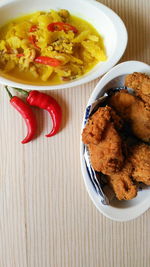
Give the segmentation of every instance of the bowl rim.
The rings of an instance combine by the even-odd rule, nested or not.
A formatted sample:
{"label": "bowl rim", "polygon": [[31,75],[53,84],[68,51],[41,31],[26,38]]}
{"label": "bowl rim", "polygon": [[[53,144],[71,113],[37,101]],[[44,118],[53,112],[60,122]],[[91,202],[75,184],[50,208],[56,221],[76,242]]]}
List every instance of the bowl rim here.
{"label": "bowl rim", "polygon": [[[150,209],[150,196],[149,194],[148,201],[146,197],[144,202],[143,201],[135,207],[133,206],[126,209],[116,208],[118,207],[106,206],[102,205],[92,187],[87,173],[86,171],[84,159],[83,154],[84,144],[83,144],[81,135],[80,136],[80,161],[82,174],[86,189],[93,203],[96,207],[103,215],[112,220],[120,222],[124,222],[132,220],[138,217],[144,213],[149,207]],[[146,70],[150,73],[150,66],[147,64],[143,62],[131,60],[132,61],[126,61],[119,64],[112,68],[109,72],[105,74],[102,78],[97,84],[89,98],[88,102],[86,106],[86,107],[90,105],[97,97],[102,91],[102,95],[103,94],[105,90],[103,91],[104,86],[108,84],[111,80],[119,76],[134,72],[135,71]],[[81,127],[81,134],[84,126],[85,111],[84,114]],[[112,215],[108,210],[111,210],[117,213]],[[126,73],[125,74],[124,69],[126,69]]]}
{"label": "bowl rim", "polygon": [[[116,55],[107,60],[106,63],[103,67],[102,65],[102,71],[99,67],[96,71],[91,72],[92,70],[91,71],[80,78],[75,80],[74,81],[62,84],[54,85],[35,85],[18,82],[8,79],[2,76],[0,76],[0,83],[6,85],[13,87],[25,89],[38,90],[52,90],[69,88],[81,85],[89,82],[103,75],[104,74],[114,66],[120,59],[124,53],[125,50],[127,45],[128,39],[128,35],[127,30],[124,23],[120,17],[111,9],[103,4],[100,3],[95,0],[84,0],[85,3],[90,4],[106,14],[105,15],[109,17],[115,28],[117,37],[121,36],[120,40],[118,37],[118,46],[116,43],[116,47],[113,54]],[[5,6],[5,2],[3,2],[3,7]],[[7,5],[7,0],[6,3]]]}

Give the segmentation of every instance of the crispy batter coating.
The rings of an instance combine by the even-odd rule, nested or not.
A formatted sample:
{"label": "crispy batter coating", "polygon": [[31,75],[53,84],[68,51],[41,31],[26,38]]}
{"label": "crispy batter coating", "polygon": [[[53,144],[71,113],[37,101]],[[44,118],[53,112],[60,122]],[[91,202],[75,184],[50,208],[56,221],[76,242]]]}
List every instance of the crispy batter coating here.
{"label": "crispy batter coating", "polygon": [[131,177],[132,173],[132,164],[128,162],[126,162],[122,170],[107,177],[109,182],[109,183],[113,189],[115,193],[118,200],[129,200],[134,198],[137,194],[137,186],[133,184]]}
{"label": "crispy batter coating", "polygon": [[126,86],[131,88],[135,90],[135,94],[141,98],[142,100],[150,105],[150,77],[148,75],[141,73],[139,73],[135,72],[135,73],[127,75],[125,79],[125,84]]}
{"label": "crispy batter coating", "polygon": [[139,182],[142,182],[147,185],[150,185],[150,146],[149,146],[145,144],[139,144],[141,145],[137,145],[133,147],[132,146],[130,160],[133,166],[133,170],[132,175],[133,179]]}
{"label": "crispy batter coating", "polygon": [[102,107],[97,110],[89,119],[87,123],[85,128],[83,129],[82,138],[85,141],[82,141],[86,144],[92,143],[94,144],[98,144],[100,141],[102,137],[103,132],[107,125],[110,121],[114,122],[115,127],[119,130],[121,129],[123,125],[123,121],[121,118],[111,107],[107,106],[106,107]]}
{"label": "crispy batter coating", "polygon": [[114,109],[111,108],[111,113],[110,111],[111,115],[111,119],[113,123],[114,122],[115,127],[117,130],[121,130],[124,124],[124,122],[122,118],[116,113]]}
{"label": "crispy batter coating", "polygon": [[83,129],[82,138],[84,143],[87,144],[93,143],[94,144],[98,144],[100,141],[102,137],[102,134],[108,123],[110,121],[111,115],[110,113],[111,109],[111,108],[107,106],[103,108],[99,108],[89,119],[87,123],[85,128]]}
{"label": "crispy batter coating", "polygon": [[114,126],[114,124],[111,120],[111,108],[107,106],[108,107],[100,107],[91,117],[89,121],[86,125],[84,130],[83,131],[82,135],[82,139],[85,144],[88,144],[89,151],[90,153],[91,163],[94,169],[94,170],[102,172],[104,174],[110,174],[117,171],[121,168],[124,158],[122,152],[122,142],[120,137]]}
{"label": "crispy batter coating", "polygon": [[109,101],[109,105],[113,107],[120,116],[128,122],[134,135],[140,139],[144,141],[149,142],[150,140],[150,106],[145,104],[142,100],[138,99],[137,97],[130,94],[125,90],[121,90],[121,91],[116,93],[110,97]]}
{"label": "crispy batter coating", "polygon": [[114,127],[112,123],[109,123],[103,134],[103,138],[101,140],[98,145],[92,144],[92,143],[88,145],[89,150],[91,159],[91,163],[94,169],[103,173],[104,174],[111,174],[111,173],[119,171],[122,166],[123,160],[124,159],[122,153],[122,144],[121,139]]}

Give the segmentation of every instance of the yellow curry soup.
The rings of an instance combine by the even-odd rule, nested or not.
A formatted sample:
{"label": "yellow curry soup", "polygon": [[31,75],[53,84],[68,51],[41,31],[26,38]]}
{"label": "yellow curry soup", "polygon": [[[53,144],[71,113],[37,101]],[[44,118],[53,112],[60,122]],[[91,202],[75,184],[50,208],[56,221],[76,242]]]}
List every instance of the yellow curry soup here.
{"label": "yellow curry soup", "polygon": [[30,84],[46,85],[59,84],[79,78],[90,70],[99,62],[104,61],[107,59],[104,46],[103,39],[91,24],[80,18],[70,15],[67,10],[62,10],[56,11],[52,10],[49,12],[38,12],[15,19],[9,22],[0,28],[0,72],[1,76],[5,77],[17,82],[22,82]]}

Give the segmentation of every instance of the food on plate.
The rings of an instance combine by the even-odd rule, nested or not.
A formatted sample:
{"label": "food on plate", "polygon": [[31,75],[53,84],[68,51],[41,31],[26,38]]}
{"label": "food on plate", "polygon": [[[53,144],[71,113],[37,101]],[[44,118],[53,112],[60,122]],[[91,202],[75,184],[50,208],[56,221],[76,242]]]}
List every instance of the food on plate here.
{"label": "food on plate", "polygon": [[80,77],[90,70],[99,62],[107,60],[103,39],[91,24],[80,18],[73,16],[66,10],[62,10],[56,11],[52,10],[49,12],[45,12],[41,11],[22,17],[12,20],[0,28],[0,74],[5,77],[12,79],[15,81],[24,81],[30,84],[60,84]]}
{"label": "food on plate", "polygon": [[89,119],[86,126],[83,131],[82,135],[83,141],[86,144],[91,144],[89,143],[98,144],[102,138],[102,136],[103,132],[107,125],[110,120],[111,116],[110,111],[111,109],[107,107],[102,109],[100,107]]}
{"label": "food on plate", "polygon": [[111,116],[111,111],[112,109],[110,107],[106,106],[107,107],[100,108],[91,116],[83,131],[82,135],[82,139],[84,143],[88,145],[89,151],[90,153],[91,163],[94,169],[108,175],[119,170],[122,166],[123,161],[124,159],[122,151],[122,143],[121,138],[115,128],[115,122]]}
{"label": "food on plate", "polygon": [[100,172],[106,176],[108,183],[112,188],[118,200],[130,200],[137,196],[138,184],[140,182],[150,186],[150,144],[147,142],[150,142],[150,103],[149,99],[150,93],[150,80],[149,76],[141,73],[132,73],[134,74],[127,75],[125,80],[126,86],[135,90],[135,93],[122,88],[108,91],[108,97],[105,98],[101,107],[99,107],[95,113],[96,107],[92,112],[92,114],[89,118],[82,133],[82,139],[84,144],[87,145],[89,152],[91,164],[95,171]]}
{"label": "food on plate", "polygon": [[133,167],[132,175],[133,179],[139,182],[142,182],[147,185],[150,185],[150,146],[145,144],[139,144],[137,145],[132,147],[131,150],[130,162],[132,163]]}
{"label": "food on plate", "polygon": [[140,97],[143,101],[150,105],[150,77],[147,75],[143,73],[139,73],[135,72],[135,73],[127,75],[125,79],[125,86],[129,87],[130,88],[134,89],[136,96]]}
{"label": "food on plate", "polygon": [[135,96],[127,92],[127,90],[122,90],[119,92],[117,92],[111,96],[108,102],[110,106],[112,106],[121,117],[126,120],[131,128],[132,131],[135,136],[142,140],[146,142],[150,142],[150,106],[146,104],[141,100]]}
{"label": "food on plate", "polygon": [[85,144],[93,143],[94,144],[98,144],[102,138],[102,135],[107,125],[110,121],[114,123],[115,124],[115,128],[120,129],[121,129],[123,125],[123,120],[119,117],[121,116],[117,115],[115,111],[111,108],[107,106],[104,108],[99,108],[89,119],[86,126],[83,130],[82,136]]}
{"label": "food on plate", "polygon": [[118,130],[121,130],[123,128],[124,124],[124,120],[117,114],[113,108],[112,107],[110,111],[111,115],[111,119],[114,123],[115,124],[115,128]]}
{"label": "food on plate", "polygon": [[138,145],[131,146],[130,149],[130,153],[127,158],[121,171],[115,173],[110,176],[107,176],[107,178],[116,195],[119,200],[127,200],[131,199],[135,197],[137,193],[137,187],[134,183],[133,185],[133,180],[137,181],[138,182],[142,182],[147,185],[150,185],[150,146],[145,144],[136,144]]}
{"label": "food on plate", "polygon": [[133,183],[132,178],[132,165],[131,163],[127,161],[124,165],[121,171],[115,173],[109,176],[107,176],[109,183],[113,189],[115,193],[118,200],[129,200],[135,198],[137,194],[137,186]]}

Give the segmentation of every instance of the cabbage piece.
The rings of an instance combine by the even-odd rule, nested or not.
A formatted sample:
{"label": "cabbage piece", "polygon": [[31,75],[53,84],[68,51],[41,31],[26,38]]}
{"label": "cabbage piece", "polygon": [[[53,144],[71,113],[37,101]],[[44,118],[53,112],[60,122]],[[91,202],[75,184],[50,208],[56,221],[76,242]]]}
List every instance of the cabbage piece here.
{"label": "cabbage piece", "polygon": [[61,17],[57,12],[58,11],[51,10],[50,14],[52,18],[52,21],[55,22],[62,22],[62,18]]}
{"label": "cabbage piece", "polygon": [[73,42],[76,43],[80,43],[88,37],[89,33],[89,31],[85,31],[81,32],[76,38],[74,38]]}
{"label": "cabbage piece", "polygon": [[28,38],[28,33],[31,26],[31,23],[30,23],[26,21],[25,22],[21,22],[15,26],[14,25],[15,35],[16,36],[22,39]]}
{"label": "cabbage piece", "polygon": [[31,66],[29,69],[32,75],[36,78],[38,78],[39,74],[38,75],[37,70],[35,66]]}
{"label": "cabbage piece", "polygon": [[0,42],[0,51],[7,51],[6,45],[6,41],[2,40]]}
{"label": "cabbage piece", "polygon": [[99,37],[95,35],[89,34],[91,35],[88,35],[87,39],[92,40],[90,41],[98,42],[99,41]]}
{"label": "cabbage piece", "polygon": [[17,36],[14,36],[10,37],[8,40],[7,38],[7,42],[12,49],[16,49],[21,47],[21,41]]}
{"label": "cabbage piece", "polygon": [[91,56],[98,60],[106,60],[106,55],[104,58],[104,52],[100,47],[100,46],[95,44],[93,41],[89,40],[85,41],[82,41],[82,45],[89,53],[90,55],[91,53]]}
{"label": "cabbage piece", "polygon": [[43,73],[41,77],[41,78],[43,81],[47,81],[49,77],[50,77],[53,72],[53,67],[49,66],[45,66]]}
{"label": "cabbage piece", "polygon": [[48,23],[49,25],[52,21],[52,20],[51,16],[47,14],[43,14],[43,15],[38,16],[38,22],[39,28],[43,28],[47,30],[47,29]]}
{"label": "cabbage piece", "polygon": [[43,14],[43,12],[39,11],[34,13],[33,13],[31,17],[30,18],[30,22],[32,22],[34,24],[38,24],[38,19],[41,14]]}
{"label": "cabbage piece", "polygon": [[13,61],[8,61],[5,66],[4,71],[5,72],[9,72],[13,69],[15,68],[15,62]]}

